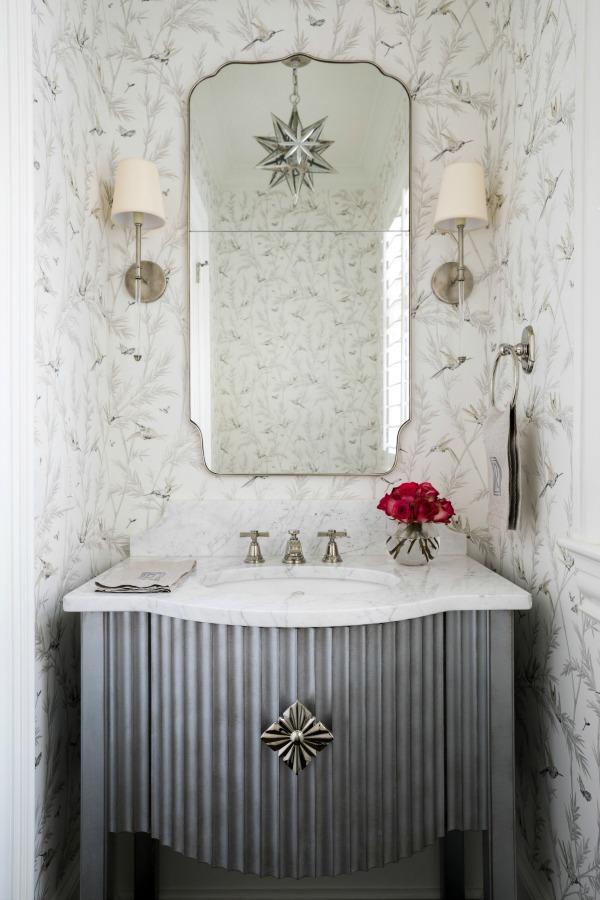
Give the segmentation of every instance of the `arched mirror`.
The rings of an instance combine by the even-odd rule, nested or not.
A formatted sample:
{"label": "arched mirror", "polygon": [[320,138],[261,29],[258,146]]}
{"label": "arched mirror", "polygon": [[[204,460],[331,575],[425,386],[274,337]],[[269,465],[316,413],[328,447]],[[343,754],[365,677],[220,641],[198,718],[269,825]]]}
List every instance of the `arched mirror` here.
{"label": "arched mirror", "polygon": [[410,104],[405,86],[370,63],[325,62],[298,56],[276,62],[228,65],[194,87],[189,103],[190,383],[191,419],[201,428],[206,466],[216,474],[382,474],[394,467],[399,428],[410,416],[410,289],[409,262]]}

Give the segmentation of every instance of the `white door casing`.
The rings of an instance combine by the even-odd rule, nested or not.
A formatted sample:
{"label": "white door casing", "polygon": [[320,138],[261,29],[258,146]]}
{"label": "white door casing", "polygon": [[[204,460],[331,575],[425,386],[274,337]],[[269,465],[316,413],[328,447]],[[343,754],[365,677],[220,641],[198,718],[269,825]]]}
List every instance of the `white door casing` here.
{"label": "white door casing", "polygon": [[598,163],[598,147],[600,143],[600,107],[597,96],[597,86],[600,81],[600,58],[597,53],[597,42],[600,35],[600,4],[595,0],[586,0],[581,4],[578,34],[578,69],[575,141],[575,244],[576,274],[579,302],[574,314],[576,319],[574,368],[575,382],[573,468],[574,518],[572,534],[558,542],[574,556],[579,590],[582,595],[581,610],[600,619],[600,421],[599,408],[600,362],[600,304],[598,300],[598,236],[600,232],[600,167]]}
{"label": "white door casing", "polygon": [[34,896],[34,701],[33,452],[33,204],[32,175],[33,167],[31,21],[30,4],[17,0],[0,0],[0,195],[2,202],[0,220],[0,271],[2,275],[2,323],[0,329],[0,412],[3,432],[0,447],[0,807],[0,898],[28,900]]}

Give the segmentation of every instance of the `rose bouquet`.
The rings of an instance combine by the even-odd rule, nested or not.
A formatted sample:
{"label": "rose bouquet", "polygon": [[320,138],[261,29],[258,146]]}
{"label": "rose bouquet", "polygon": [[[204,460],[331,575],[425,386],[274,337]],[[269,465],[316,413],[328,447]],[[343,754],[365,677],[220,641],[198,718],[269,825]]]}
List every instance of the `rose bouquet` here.
{"label": "rose bouquet", "polygon": [[[395,535],[388,538],[389,550],[394,559],[409,565],[417,565],[429,562],[435,555],[439,547],[436,524],[447,524],[454,514],[454,508],[449,500],[439,497],[439,492],[428,482],[421,483],[407,482],[393,488],[391,492],[382,497],[377,507],[402,526]],[[416,552],[409,556],[415,547]]]}

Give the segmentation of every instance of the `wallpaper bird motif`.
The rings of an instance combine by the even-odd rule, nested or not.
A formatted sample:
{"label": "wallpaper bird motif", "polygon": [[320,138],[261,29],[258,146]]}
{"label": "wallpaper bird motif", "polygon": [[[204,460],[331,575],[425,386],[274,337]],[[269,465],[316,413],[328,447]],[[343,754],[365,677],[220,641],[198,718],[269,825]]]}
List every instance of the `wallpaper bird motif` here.
{"label": "wallpaper bird motif", "polygon": [[211,319],[212,449],[210,469],[217,472],[261,473],[275,465],[283,472],[370,472],[389,469],[383,453],[382,306],[382,235],[372,232],[343,232],[283,234],[238,232],[214,235],[211,241]]}
{"label": "wallpaper bird motif", "polygon": [[[37,614],[36,764],[37,814],[36,899],[50,898],[67,876],[78,854],[79,691],[77,622],[62,612],[63,593],[128,553],[129,536],[154,524],[172,498],[378,498],[386,485],[406,479],[431,480],[453,503],[474,555],[533,593],[534,609],[516,620],[519,830],[530,868],[550,898],[599,896],[600,676],[596,623],[580,613],[571,557],[555,541],[569,530],[571,515],[573,306],[578,290],[573,273],[573,132],[577,3],[573,0],[259,0],[183,0],[112,2],[105,0],[33,0],[36,264]],[[256,479],[212,476],[202,467],[200,437],[187,418],[187,188],[185,175],[187,98],[192,85],[227,61],[275,58],[301,50],[330,59],[370,59],[405,83],[412,101],[412,422],[402,431],[399,465],[386,481],[365,477],[275,477]],[[509,534],[488,529],[482,425],[489,405],[488,381],[498,342],[518,340],[524,324],[533,324],[540,348],[534,374],[522,378],[518,409],[525,500],[520,531]],[[457,159],[477,159],[485,165],[491,226],[467,236],[468,261],[477,280],[466,314],[463,366],[458,363],[458,316],[431,296],[431,272],[454,253],[453,238],[434,233],[433,213],[442,167]],[[165,228],[144,235],[144,255],[163,264],[169,280],[164,298],[141,312],[141,362],[133,360],[138,315],[122,283],[134,253],[129,234],[109,222],[116,161],[139,154],[159,164],[167,217]]]}

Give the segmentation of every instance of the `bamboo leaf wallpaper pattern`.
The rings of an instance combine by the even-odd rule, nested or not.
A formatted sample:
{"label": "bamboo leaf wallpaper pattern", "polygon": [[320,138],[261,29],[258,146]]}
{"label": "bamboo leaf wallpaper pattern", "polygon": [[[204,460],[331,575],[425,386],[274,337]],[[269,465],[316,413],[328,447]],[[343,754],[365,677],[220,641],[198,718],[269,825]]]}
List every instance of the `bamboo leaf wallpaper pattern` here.
{"label": "bamboo leaf wallpaper pattern", "polygon": [[213,347],[210,376],[213,387],[212,420],[212,470],[219,472],[255,472],[274,467],[285,472],[341,472],[384,471],[390,467],[382,455],[382,362],[381,235],[372,232],[340,233],[257,234],[238,232],[233,240],[226,234],[213,234],[208,255],[213,268],[211,343]]}
{"label": "bamboo leaf wallpaper pattern", "polygon": [[[210,476],[200,462],[200,437],[187,420],[186,98],[193,84],[228,60],[276,58],[300,50],[328,58],[373,60],[405,83],[412,99],[412,271],[413,379],[412,422],[402,431],[400,464],[387,480],[432,480],[454,503],[474,554],[533,593],[534,610],[516,620],[519,824],[529,863],[552,898],[599,896],[600,669],[597,625],[580,613],[571,558],[557,548],[556,538],[568,532],[571,518],[573,308],[577,298],[573,267],[573,122],[575,99],[576,0],[330,0],[166,0],[162,2],[90,0],[33,0],[36,268],[37,582],[36,899],[51,898],[78,854],[79,715],[77,622],[62,613],[62,594],[127,553],[129,536],[152,525],[172,498],[378,498],[384,483],[374,478],[243,478]],[[525,501],[520,532],[507,534],[486,527],[485,459],[481,431],[488,405],[488,380],[498,342],[517,340],[525,323],[533,323],[540,346],[535,372],[522,382],[518,407]],[[457,350],[457,315],[431,296],[430,273],[453,253],[453,240],[432,231],[434,206],[443,164],[471,157],[485,164],[492,225],[467,239],[468,260],[478,282],[468,304],[465,345],[467,362],[458,369],[444,368]],[[145,254],[164,265],[169,279],[165,298],[142,311],[142,362],[132,360],[137,315],[121,282],[134,251],[130,234],[111,226],[109,214],[115,167],[120,157],[145,155],[159,164],[167,214],[167,226],[145,236]]]}

